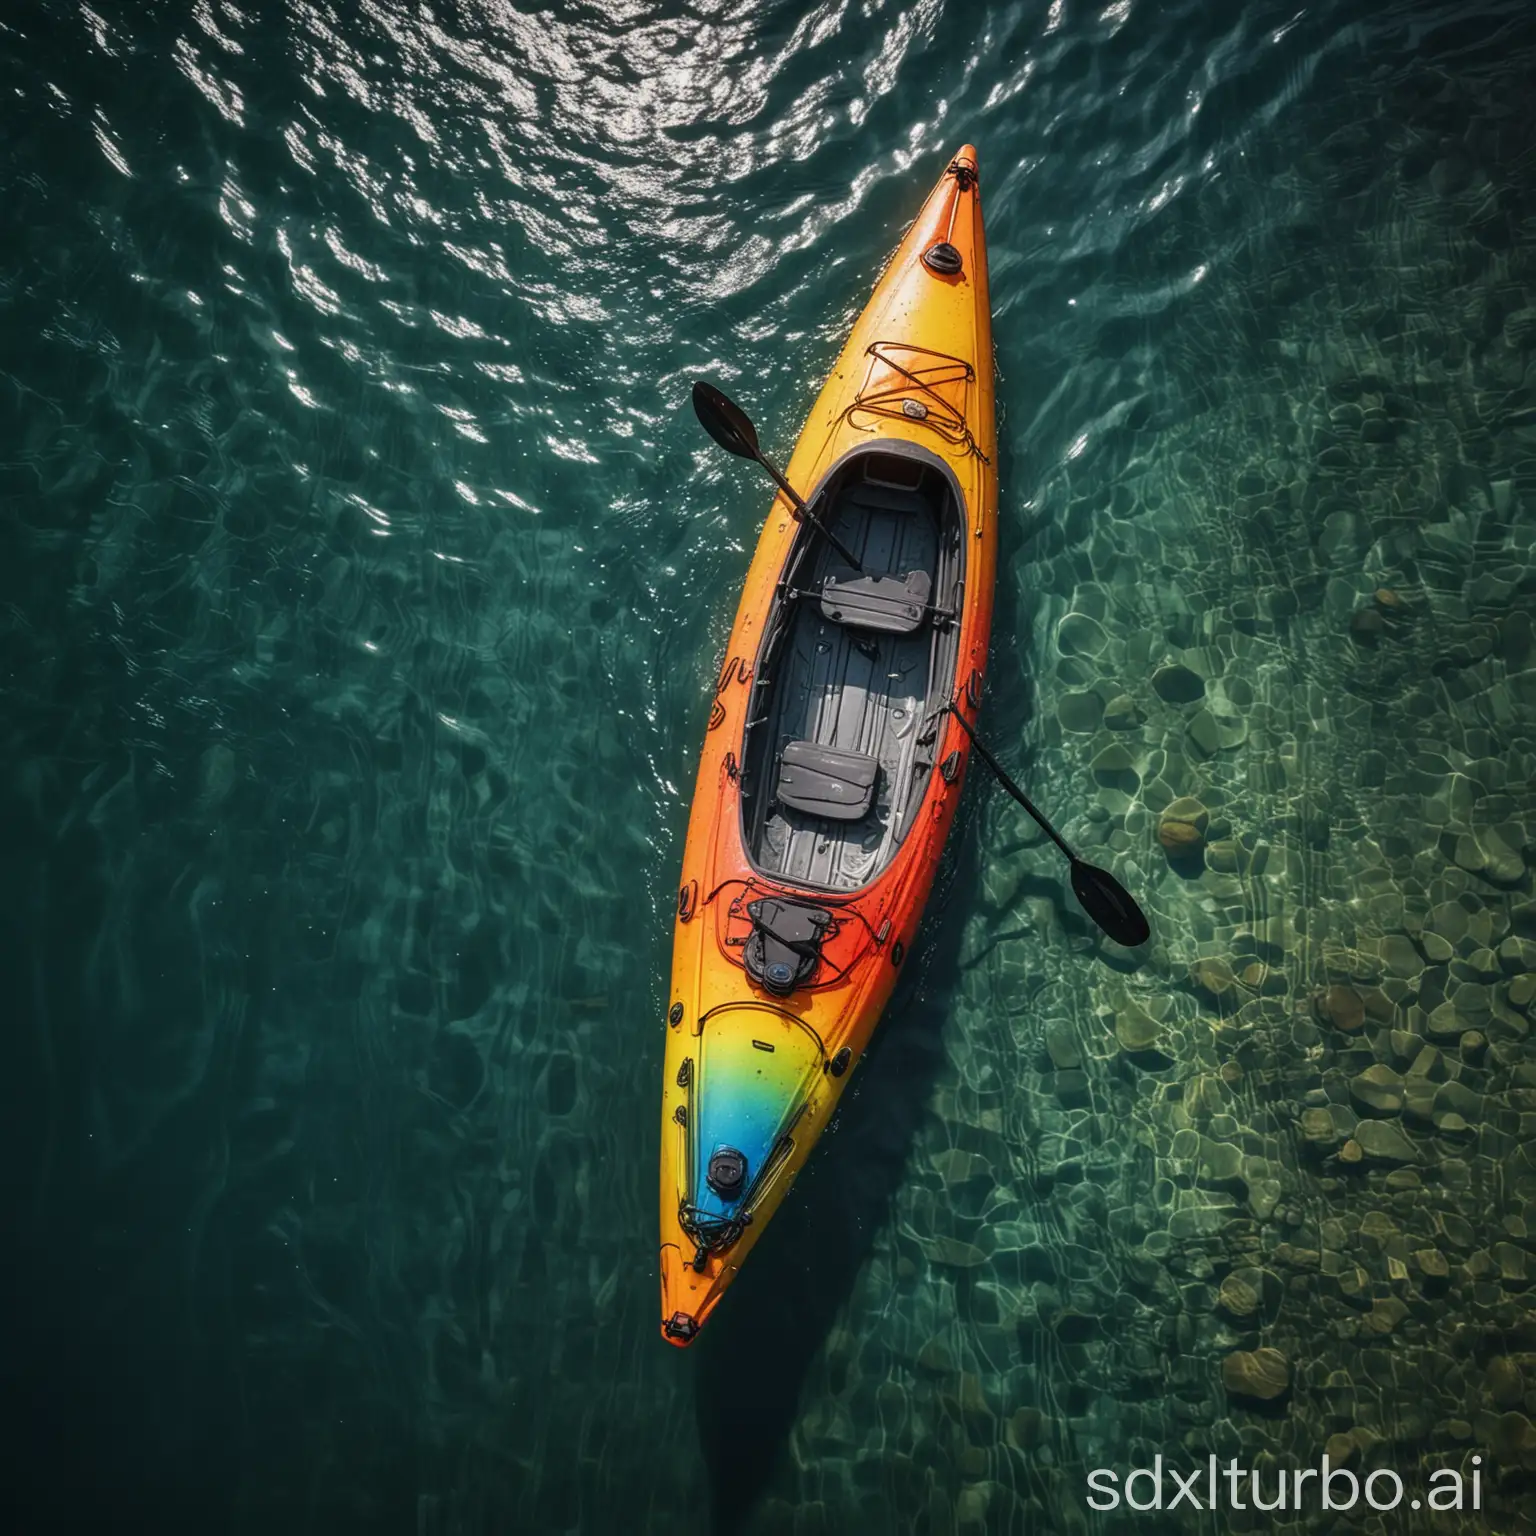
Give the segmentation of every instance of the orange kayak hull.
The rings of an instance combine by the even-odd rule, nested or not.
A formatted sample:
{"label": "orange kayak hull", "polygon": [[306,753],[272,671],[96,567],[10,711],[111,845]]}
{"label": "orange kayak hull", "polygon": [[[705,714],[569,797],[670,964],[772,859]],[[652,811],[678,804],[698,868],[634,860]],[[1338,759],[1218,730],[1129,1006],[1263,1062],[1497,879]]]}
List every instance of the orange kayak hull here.
{"label": "orange kayak hull", "polygon": [[870,1041],[915,937],[961,795],[970,745],[949,704],[974,721],[989,646],[995,576],[997,487],[991,318],[977,156],[967,145],[951,161],[885,269],[804,425],[785,477],[830,526],[863,541],[863,567],[849,569],[781,493],[775,497],[747,573],[701,753],[678,892],[663,1086],[660,1173],[661,1329],[668,1342],[686,1347],[711,1315],[804,1165]]}

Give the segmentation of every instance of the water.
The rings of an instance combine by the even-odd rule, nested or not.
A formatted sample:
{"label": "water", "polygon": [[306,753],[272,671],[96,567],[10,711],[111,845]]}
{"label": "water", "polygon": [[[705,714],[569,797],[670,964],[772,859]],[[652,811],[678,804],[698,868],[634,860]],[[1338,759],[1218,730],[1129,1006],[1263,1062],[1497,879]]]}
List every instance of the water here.
{"label": "water", "polygon": [[[22,1525],[253,1531],[1119,1531],[1325,1528],[1326,1516],[1089,1512],[1086,1471],[1217,1454],[1289,1468],[1347,1456],[1422,1481],[1481,1455],[1483,1505],[1433,1529],[1529,1531],[1536,1450],[1532,1049],[1536,524],[1536,148],[1528,109],[1536,36],[1521,5],[952,4],[435,6],[23,5],[1,22],[4,685],[6,1357],[15,1405],[5,1497]],[[659,1342],[653,1263],[657,1093],[673,887],[709,692],[766,489],[703,440],[684,404],[700,373],[739,395],[783,458],[849,321],[948,152],[968,140],[981,151],[1000,372],[1003,547],[986,730],[1068,836],[1119,874],[1153,915],[1155,946],[1129,960],[1092,946],[1051,854],[1013,805],[977,781],[907,989],[827,1144],[701,1344],[684,1357]],[[1286,1354],[1287,1394],[1258,1407],[1223,1387],[1223,1360],[1263,1346]],[[1158,830],[1178,811],[1205,851],[1169,861]],[[1428,1531],[1427,1512],[1361,1527]]]}

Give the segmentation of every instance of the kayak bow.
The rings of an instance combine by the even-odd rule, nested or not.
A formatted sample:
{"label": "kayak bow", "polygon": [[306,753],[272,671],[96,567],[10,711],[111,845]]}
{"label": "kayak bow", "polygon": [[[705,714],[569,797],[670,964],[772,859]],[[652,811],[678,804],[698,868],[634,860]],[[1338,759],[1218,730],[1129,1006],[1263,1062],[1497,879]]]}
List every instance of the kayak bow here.
{"label": "kayak bow", "polygon": [[660,1182],[662,1334],[676,1346],[690,1343],[721,1298],[808,1157],[871,1037],[920,922],[960,793],[971,742],[950,706],[975,719],[991,626],[996,548],[995,434],[991,319],[976,151],[966,145],[947,167],[878,283],[807,420],[784,477],[810,509],[803,517],[782,489],[773,502],[746,579],[715,695],[699,767],[678,894],[664,1080]]}

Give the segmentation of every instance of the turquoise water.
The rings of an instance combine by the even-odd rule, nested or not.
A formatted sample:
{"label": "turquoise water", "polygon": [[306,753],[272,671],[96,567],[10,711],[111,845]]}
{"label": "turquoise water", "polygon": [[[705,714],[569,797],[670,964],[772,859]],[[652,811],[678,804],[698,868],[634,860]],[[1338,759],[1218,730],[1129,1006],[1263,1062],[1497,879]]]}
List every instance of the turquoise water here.
{"label": "turquoise water", "polygon": [[[5,245],[0,265],[3,958],[8,1369],[21,1417],[4,1494],[25,1527],[322,1532],[1328,1530],[1325,1516],[1091,1512],[1087,1471],[1238,1456],[1267,1470],[1343,1459],[1422,1480],[1481,1456],[1481,1511],[1372,1516],[1334,1530],[1532,1531],[1536,1419],[1536,1058],[1528,1016],[1536,961],[1536,552],[1536,33],[1523,6],[842,3],[757,5],[112,4],[23,6],[0,19]],[[986,731],[1068,837],[1117,872],[1153,917],[1145,954],[1094,946],[1053,857],[1011,802],[976,780],[908,983],[828,1142],[695,1350],[660,1343],[654,1269],[656,1114],[672,904],[696,749],[765,486],[708,446],[685,407],[697,374],[737,395],[780,458],[904,222],[962,141],[980,150],[998,345],[1002,554]],[[1255,1401],[1250,1389],[1259,1348],[1282,1352],[1283,1395]]]}

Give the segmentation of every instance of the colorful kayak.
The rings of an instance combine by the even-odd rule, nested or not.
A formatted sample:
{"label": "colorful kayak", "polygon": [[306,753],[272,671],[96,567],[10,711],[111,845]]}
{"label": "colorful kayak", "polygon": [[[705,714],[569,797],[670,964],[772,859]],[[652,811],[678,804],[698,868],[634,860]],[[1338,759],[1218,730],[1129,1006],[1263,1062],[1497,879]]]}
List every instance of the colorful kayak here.
{"label": "colorful kayak", "polygon": [[996,470],[991,315],[976,151],[966,145],[951,162],[877,284],[802,431],[785,476],[815,517],[801,517],[781,492],[774,501],[749,569],[711,711],[690,818],[677,906],[664,1081],[660,1179],[662,1335],[686,1347],[713,1311],[801,1169],[869,1042],[913,941],[960,796],[970,744],[950,705],[975,719],[992,617],[996,544]]}

